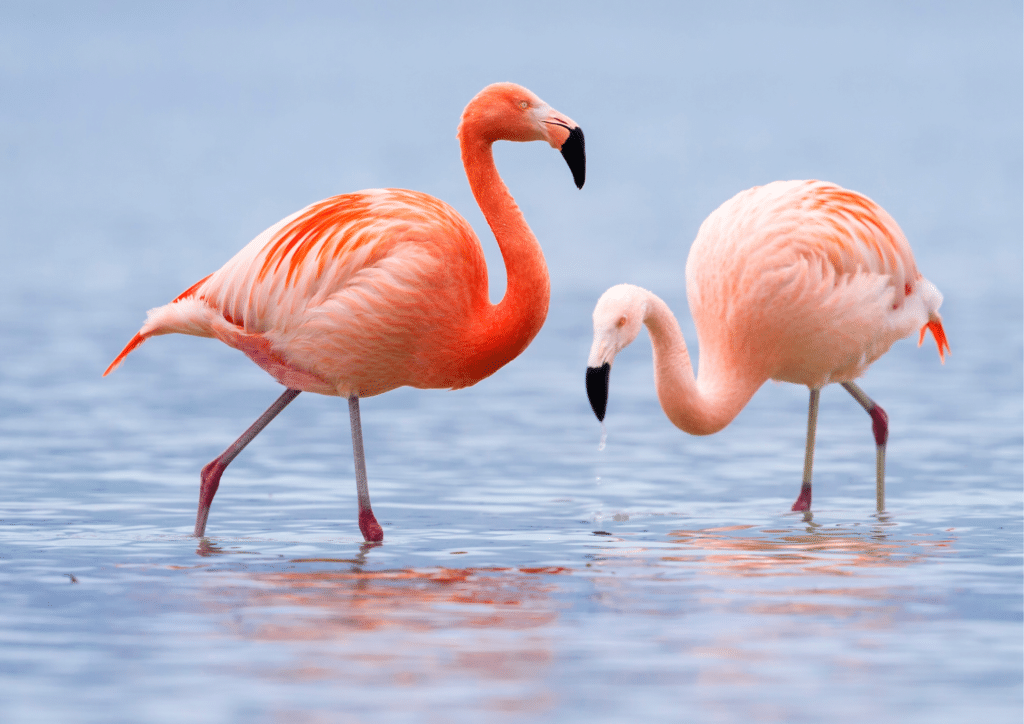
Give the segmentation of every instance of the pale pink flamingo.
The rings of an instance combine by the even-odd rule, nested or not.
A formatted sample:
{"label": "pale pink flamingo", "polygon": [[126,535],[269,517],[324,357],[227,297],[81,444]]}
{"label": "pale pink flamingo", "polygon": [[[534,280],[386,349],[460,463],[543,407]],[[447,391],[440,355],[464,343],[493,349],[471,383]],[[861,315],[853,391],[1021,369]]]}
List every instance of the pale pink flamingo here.
{"label": "pale pink flamingo", "polygon": [[336,196],[306,207],[264,231],[219,270],[196,283],[170,303],[150,311],[145,324],[103,374],[111,373],[135,347],[151,336],[174,333],[216,338],[243,352],[288,389],[229,449],[203,468],[194,536],[203,537],[211,504],[226,466],[301,390],[348,398],[355,465],[360,529],[366,541],[381,541],[384,534],[371,509],[365,466],[358,400],[403,386],[460,389],[477,383],[519,355],[541,329],[549,307],[550,283],[541,248],[495,168],[491,145],[496,141],[545,141],[561,151],[580,189],[585,179],[584,137],[578,125],[520,85],[501,83],[486,87],[465,107],[458,131],[463,163],[475,198],[495,236],[507,269],[506,294],[496,306],[489,301],[487,269],[480,242],[468,222],[446,203],[420,192],[397,189],[380,189]]}
{"label": "pale pink flamingo", "polygon": [[780,181],[741,192],[714,211],[703,223],[690,250],[686,267],[687,294],[699,341],[699,374],[695,376],[680,327],[667,305],[651,292],[625,283],[604,292],[593,311],[594,335],[586,378],[588,397],[599,421],[605,417],[611,364],[616,354],[635,339],[642,325],[646,325],[652,342],[655,383],[660,405],[672,423],[689,434],[706,435],[720,431],[735,418],[757,390],[769,379],[805,385],[811,389],[802,489],[791,510],[809,511],[816,422],[820,388],[838,381],[871,416],[876,445],[877,509],[883,510],[885,459],[888,425],[887,414],[853,382],[895,342],[920,330],[919,345],[930,328],[943,361],[949,347],[938,312],[943,295],[918,272],[909,244],[895,221],[879,205],[862,195],[822,181]]}

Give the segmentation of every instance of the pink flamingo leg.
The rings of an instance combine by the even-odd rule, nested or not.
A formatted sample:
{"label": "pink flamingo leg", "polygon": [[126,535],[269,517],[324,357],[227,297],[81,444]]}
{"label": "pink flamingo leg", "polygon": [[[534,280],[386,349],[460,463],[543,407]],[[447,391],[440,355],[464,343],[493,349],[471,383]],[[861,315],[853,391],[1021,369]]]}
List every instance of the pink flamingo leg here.
{"label": "pink flamingo leg", "polygon": [[200,496],[194,533],[194,537],[203,537],[212,501],[219,487],[221,475],[233,459],[301,392],[296,389],[287,389],[241,436],[219,456],[205,466],[201,472],[201,481]]}
{"label": "pink flamingo leg", "polygon": [[357,395],[348,397],[357,490],[357,497],[359,509],[359,527],[364,537],[367,542],[379,542],[383,540],[383,530],[376,519],[372,510],[369,495],[359,409],[359,399]]}
{"label": "pink flamingo leg", "polygon": [[812,473],[816,431],[816,422],[819,404],[820,389],[811,388],[810,394],[807,435],[804,470],[800,494],[792,507],[792,511],[797,511],[801,512],[810,510],[812,495]]}
{"label": "pink flamingo leg", "polygon": [[855,384],[850,381],[842,385],[871,416],[873,432],[876,442],[876,508],[879,513],[884,512],[885,502],[885,456],[888,434],[888,417],[884,410],[869,397]]}

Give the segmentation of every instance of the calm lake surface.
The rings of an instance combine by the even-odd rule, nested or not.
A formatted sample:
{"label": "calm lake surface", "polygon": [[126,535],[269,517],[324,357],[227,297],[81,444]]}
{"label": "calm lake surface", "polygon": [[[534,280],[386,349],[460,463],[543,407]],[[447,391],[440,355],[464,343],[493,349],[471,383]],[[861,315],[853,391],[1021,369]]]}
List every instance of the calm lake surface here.
{"label": "calm lake surface", "polygon": [[[628,10],[597,3],[517,4],[515,16],[458,2],[431,13],[401,4],[181,5],[164,12],[131,4],[5,5],[0,11],[0,352],[0,722],[855,722],[1020,722],[1022,713],[1022,373],[1022,21],[1019,3],[983,4],[866,3],[845,12],[811,3],[725,3],[708,10],[658,3]],[[453,133],[463,106],[483,85],[515,79],[579,122],[587,134],[588,184],[577,192],[560,157],[540,144],[498,146],[498,166],[545,248],[554,289],[548,323],[530,349],[493,377],[463,392],[400,390],[361,403],[371,491],[386,542],[366,547],[358,531],[347,410],[344,400],[302,394],[228,469],[212,510],[206,540],[192,539],[199,472],[281,392],[279,386],[240,354],[211,340],[167,336],[148,341],[110,378],[99,374],[141,324],[145,314],[215,269],[261,230],[307,203],[341,192],[385,185],[421,189],[453,203],[479,231],[489,259],[495,300],[504,288],[500,257],[468,190]],[[625,281],[651,288],[671,305],[696,350],[682,281],[687,251],[702,218],[737,191],[779,178],[824,178],[869,194],[902,224],[923,273],[941,289],[952,354],[942,366],[931,343],[899,342],[861,382],[891,416],[886,511],[875,511],[871,421],[840,387],[822,392],[812,515],[789,513],[801,478],[807,390],[768,383],[732,425],[711,438],[688,437],[665,420],[654,393],[646,334],[618,358],[612,374],[606,449],[583,390],[592,306],[604,288]]]}

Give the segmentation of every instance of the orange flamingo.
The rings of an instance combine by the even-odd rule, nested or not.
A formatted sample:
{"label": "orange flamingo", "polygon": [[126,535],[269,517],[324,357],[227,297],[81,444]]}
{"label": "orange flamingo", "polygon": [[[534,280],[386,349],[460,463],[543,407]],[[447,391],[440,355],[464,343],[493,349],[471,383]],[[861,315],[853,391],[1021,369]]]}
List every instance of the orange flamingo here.
{"label": "orange flamingo", "polygon": [[663,410],[674,425],[691,434],[706,435],[720,431],[735,418],[757,390],[769,379],[807,385],[811,390],[802,488],[792,510],[809,511],[815,431],[820,388],[838,381],[871,416],[876,444],[877,505],[880,512],[884,505],[884,473],[888,415],[853,382],[895,342],[920,329],[919,346],[928,328],[935,338],[941,361],[949,349],[939,313],[942,293],[918,272],[910,247],[898,225],[879,205],[862,195],[822,181],[780,181],[741,192],[714,211],[703,223],[690,250],[686,268],[687,293],[699,340],[699,375],[695,377],[680,326],[666,304],[651,292],[625,283],[608,289],[598,301],[593,315],[594,335],[586,378],[588,397],[599,421],[605,417],[611,364],[616,354],[635,339],[642,324],[646,325],[652,342],[656,390]]}
{"label": "orange flamingo", "polygon": [[580,189],[585,179],[585,140],[578,125],[520,85],[501,83],[486,87],[465,107],[458,130],[462,158],[472,192],[495,236],[507,269],[507,293],[497,306],[489,302],[487,270],[480,242],[468,222],[446,203],[420,192],[397,189],[378,189],[336,196],[306,207],[264,231],[219,270],[196,283],[170,303],[149,312],[145,324],[104,372],[111,373],[133,349],[151,336],[174,333],[216,338],[246,354],[287,389],[233,445],[203,468],[194,536],[203,537],[211,504],[225,468],[264,427],[302,391],[346,397],[349,405],[361,533],[367,541],[381,541],[384,534],[370,507],[358,400],[403,386],[460,389],[477,383],[519,355],[541,329],[549,307],[550,283],[541,248],[495,168],[491,145],[496,141],[545,141],[561,151]]}

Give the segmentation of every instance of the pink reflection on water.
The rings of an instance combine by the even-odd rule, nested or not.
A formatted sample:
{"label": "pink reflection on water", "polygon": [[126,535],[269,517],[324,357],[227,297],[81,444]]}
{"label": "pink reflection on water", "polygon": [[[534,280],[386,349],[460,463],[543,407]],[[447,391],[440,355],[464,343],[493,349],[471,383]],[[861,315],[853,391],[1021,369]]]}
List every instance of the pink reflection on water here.
{"label": "pink reflection on water", "polygon": [[[318,571],[257,572],[221,578],[203,591],[205,606],[231,614],[223,618],[227,637],[274,645],[296,653],[295,659],[284,665],[252,664],[244,666],[246,673],[276,681],[324,682],[333,686],[396,687],[393,692],[434,685],[474,687],[484,681],[528,684],[535,695],[526,698],[499,694],[501,688],[480,688],[481,707],[500,712],[544,712],[557,704],[558,696],[546,688],[545,677],[555,660],[557,643],[551,629],[562,608],[550,594],[558,587],[552,577],[570,575],[571,569],[559,567],[516,567],[410,568],[367,572],[359,570],[361,560],[301,559],[291,563],[318,566]],[[327,567],[347,563],[345,571]]]}
{"label": "pink reflection on water", "polygon": [[547,595],[553,588],[544,577],[569,573],[566,568],[442,568],[390,570],[369,572],[324,570],[320,571],[255,573],[246,577],[246,585],[226,587],[213,591],[216,597],[247,607],[251,615],[261,608],[296,607],[316,614],[306,620],[299,611],[287,621],[276,620],[257,627],[247,626],[244,635],[251,638],[296,640],[342,638],[354,632],[390,628],[424,631],[453,628],[493,628],[509,630],[529,629],[542,626],[555,619],[556,613]]}
{"label": "pink reflection on water", "polygon": [[866,528],[809,528],[805,530],[757,530],[755,535],[731,535],[755,528],[749,524],[727,527],[672,531],[669,536],[679,550],[688,553],[663,556],[664,561],[698,562],[704,564],[707,574],[735,577],[791,575],[812,576],[852,576],[860,569],[902,567],[910,566],[941,552],[949,552],[956,539],[951,536],[935,537],[918,535],[911,538],[899,538],[881,526]]}

